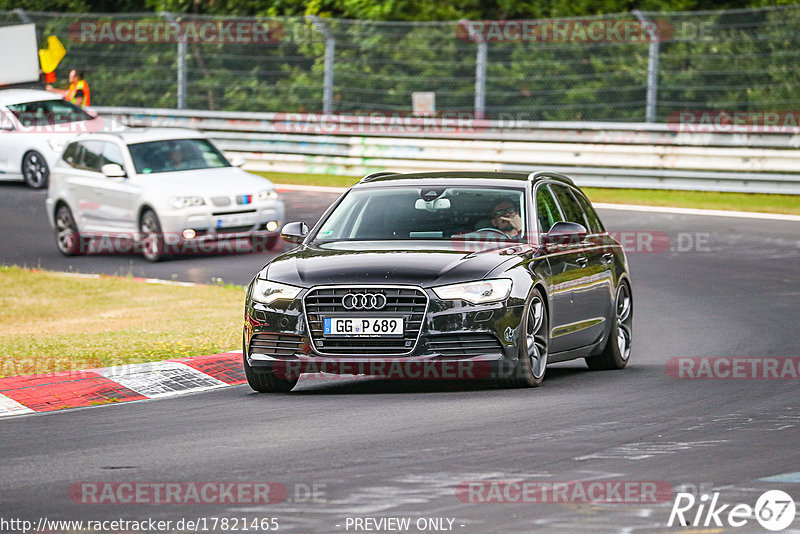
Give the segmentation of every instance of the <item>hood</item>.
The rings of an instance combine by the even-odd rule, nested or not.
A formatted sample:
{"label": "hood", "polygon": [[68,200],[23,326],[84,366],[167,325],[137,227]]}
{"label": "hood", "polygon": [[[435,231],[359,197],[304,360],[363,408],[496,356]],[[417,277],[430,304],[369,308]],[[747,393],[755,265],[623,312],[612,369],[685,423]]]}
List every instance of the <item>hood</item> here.
{"label": "hood", "polygon": [[409,284],[427,287],[482,279],[505,262],[519,261],[507,248],[496,248],[479,252],[469,252],[458,250],[449,242],[414,241],[410,242],[342,242],[319,245],[304,246],[277,257],[267,267],[269,280],[305,287],[330,284]]}
{"label": "hood", "polygon": [[226,196],[248,194],[253,195],[260,191],[274,188],[273,184],[268,179],[248,173],[237,167],[222,167],[220,168],[204,169],[136,175],[136,181],[143,185],[156,187],[160,192],[165,192],[176,195],[194,195],[207,197],[214,196]]}

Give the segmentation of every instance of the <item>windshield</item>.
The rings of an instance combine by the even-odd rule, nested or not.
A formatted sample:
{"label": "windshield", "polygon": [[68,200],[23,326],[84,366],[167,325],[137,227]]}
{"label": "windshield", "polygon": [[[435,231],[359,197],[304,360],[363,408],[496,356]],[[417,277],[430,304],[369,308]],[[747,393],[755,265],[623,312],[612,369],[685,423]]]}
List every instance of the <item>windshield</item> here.
{"label": "windshield", "polygon": [[511,226],[510,219],[522,229],[526,228],[524,190],[501,188],[461,187],[441,187],[402,187],[361,189],[350,191],[322,225],[316,235],[315,242],[378,240],[435,240],[472,239],[484,232],[521,238],[522,231],[518,232]]}
{"label": "windshield", "polygon": [[144,174],[226,167],[231,165],[217,148],[209,141],[205,139],[173,139],[133,144],[129,145],[130,153],[137,173]]}
{"label": "windshield", "polygon": [[42,126],[89,120],[93,118],[80,108],[64,100],[47,100],[43,101],[29,102],[17,104],[11,104],[7,106],[23,127]]}

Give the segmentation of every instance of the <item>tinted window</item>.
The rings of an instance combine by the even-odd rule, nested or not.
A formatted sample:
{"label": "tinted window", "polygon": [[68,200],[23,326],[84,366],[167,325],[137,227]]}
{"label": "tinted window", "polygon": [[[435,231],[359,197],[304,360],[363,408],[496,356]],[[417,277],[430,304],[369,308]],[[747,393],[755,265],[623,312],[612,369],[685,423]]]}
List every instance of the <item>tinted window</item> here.
{"label": "tinted window", "polygon": [[92,119],[87,113],[78,107],[64,100],[48,100],[42,101],[13,104],[7,106],[17,119],[24,127],[48,125],[88,120]]}
{"label": "tinted window", "polygon": [[230,165],[223,155],[207,139],[174,139],[128,145],[137,174],[145,174],[224,167],[229,167]]}
{"label": "tinted window", "polygon": [[541,232],[546,233],[557,222],[563,220],[556,202],[552,195],[551,191],[547,185],[543,185],[538,188],[536,193],[537,215]]}
{"label": "tinted window", "polygon": [[581,207],[588,222],[590,232],[596,234],[603,233],[605,230],[593,207],[585,196],[579,192],[571,191]]}
{"label": "tinted window", "polygon": [[102,156],[105,143],[98,141],[87,141],[80,143],[82,149],[79,153],[78,163],[79,167],[88,170],[100,172],[103,162]]}
{"label": "tinted window", "polygon": [[476,231],[489,228],[488,232],[501,235],[509,230],[497,228],[503,232],[491,231],[497,210],[502,211],[502,217],[518,217],[524,229],[526,220],[523,190],[450,186],[441,187],[432,192],[430,188],[411,187],[367,188],[350,191],[324,222],[316,235],[317,241],[400,240],[426,240],[475,239],[480,234]]}
{"label": "tinted window", "polygon": [[583,211],[578,203],[573,196],[571,192],[567,187],[553,184],[551,187],[557,198],[565,217],[568,222],[578,223],[588,229],[589,226],[583,214]]}

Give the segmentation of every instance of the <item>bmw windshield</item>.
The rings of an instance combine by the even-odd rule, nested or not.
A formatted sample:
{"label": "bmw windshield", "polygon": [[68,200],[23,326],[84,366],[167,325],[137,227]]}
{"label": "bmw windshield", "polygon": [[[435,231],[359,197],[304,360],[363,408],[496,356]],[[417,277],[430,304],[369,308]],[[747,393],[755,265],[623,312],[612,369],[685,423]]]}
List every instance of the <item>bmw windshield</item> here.
{"label": "bmw windshield", "polygon": [[314,242],[355,241],[444,240],[473,239],[476,234],[487,233],[511,237],[521,237],[526,227],[525,198],[523,189],[500,188],[427,186],[423,187],[396,187],[362,188],[350,191],[320,227]]}
{"label": "bmw windshield", "polygon": [[171,139],[129,145],[130,153],[137,173],[146,174],[214,168],[229,167],[229,163],[222,154],[211,142],[205,139]]}

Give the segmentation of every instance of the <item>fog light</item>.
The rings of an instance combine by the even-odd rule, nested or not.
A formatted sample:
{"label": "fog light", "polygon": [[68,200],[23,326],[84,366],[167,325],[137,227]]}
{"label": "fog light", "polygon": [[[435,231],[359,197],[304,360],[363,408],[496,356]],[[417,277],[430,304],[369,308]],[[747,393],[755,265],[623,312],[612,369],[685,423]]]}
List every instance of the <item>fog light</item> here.
{"label": "fog light", "polygon": [[277,230],[279,226],[279,222],[277,221],[268,221],[266,225],[266,229],[269,231],[275,231]]}
{"label": "fog light", "polygon": [[185,229],[182,233],[184,239],[188,239],[186,240],[193,239],[196,235],[196,231],[192,229]]}

